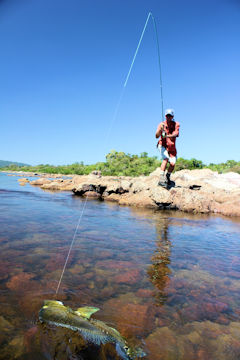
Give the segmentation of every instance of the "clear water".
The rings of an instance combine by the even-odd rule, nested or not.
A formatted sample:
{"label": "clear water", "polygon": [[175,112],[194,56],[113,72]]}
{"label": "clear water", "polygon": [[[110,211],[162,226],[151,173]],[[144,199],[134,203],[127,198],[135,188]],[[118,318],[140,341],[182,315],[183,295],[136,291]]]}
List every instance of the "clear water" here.
{"label": "clear water", "polygon": [[88,304],[101,308],[94,317],[119,330],[132,346],[140,346],[147,354],[145,359],[152,360],[217,360],[236,360],[240,358],[240,221],[217,217],[188,215],[175,212],[163,212],[130,208],[92,200],[88,201],[63,280],[57,298],[55,294],[56,288],[84,201],[70,192],[47,192],[27,184],[24,188],[18,184],[17,179],[0,173],[0,359],[120,359],[112,345],[99,347],[85,342],[79,334],[59,328],[43,326],[38,321],[38,314],[44,299],[58,299],[74,309]]}

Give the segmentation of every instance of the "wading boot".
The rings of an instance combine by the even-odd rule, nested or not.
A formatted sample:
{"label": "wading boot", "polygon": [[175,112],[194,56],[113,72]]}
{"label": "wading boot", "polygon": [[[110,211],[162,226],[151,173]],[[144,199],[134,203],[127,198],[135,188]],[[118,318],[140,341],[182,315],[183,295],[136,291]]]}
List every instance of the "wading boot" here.
{"label": "wading boot", "polygon": [[160,178],[158,184],[158,185],[166,188],[168,184],[167,185],[167,180],[164,174],[164,171],[160,176]]}

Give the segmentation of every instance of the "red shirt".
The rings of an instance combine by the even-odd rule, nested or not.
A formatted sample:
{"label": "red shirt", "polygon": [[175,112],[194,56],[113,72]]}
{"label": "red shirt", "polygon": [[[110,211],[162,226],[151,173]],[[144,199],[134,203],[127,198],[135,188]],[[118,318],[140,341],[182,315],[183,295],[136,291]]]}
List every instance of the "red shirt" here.
{"label": "red shirt", "polygon": [[165,120],[159,124],[158,129],[162,127],[163,127],[167,135],[173,135],[177,137],[170,138],[162,137],[162,129],[160,133],[160,138],[158,142],[161,146],[165,147],[169,154],[169,155],[176,156],[177,152],[175,145],[176,139],[179,135],[179,129],[180,125],[179,123],[172,120],[168,122]]}

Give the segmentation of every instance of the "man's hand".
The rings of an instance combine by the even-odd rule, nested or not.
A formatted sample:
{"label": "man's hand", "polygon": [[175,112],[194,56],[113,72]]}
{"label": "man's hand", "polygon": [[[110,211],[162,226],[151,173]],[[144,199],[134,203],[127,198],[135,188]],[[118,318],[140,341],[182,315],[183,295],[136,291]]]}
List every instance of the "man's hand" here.
{"label": "man's hand", "polygon": [[170,135],[166,135],[166,138],[175,138],[179,135],[175,135],[174,134]]}

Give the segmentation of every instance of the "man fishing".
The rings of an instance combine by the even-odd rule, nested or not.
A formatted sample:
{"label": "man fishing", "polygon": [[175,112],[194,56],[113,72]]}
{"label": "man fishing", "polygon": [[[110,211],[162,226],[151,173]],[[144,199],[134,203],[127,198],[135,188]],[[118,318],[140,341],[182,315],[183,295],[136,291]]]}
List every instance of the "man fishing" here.
{"label": "man fishing", "polygon": [[[165,187],[171,184],[170,179],[171,174],[174,169],[176,162],[177,156],[177,151],[175,145],[176,139],[179,135],[179,127],[180,127],[179,123],[174,121],[174,109],[167,109],[165,112],[165,121],[163,121],[158,125],[156,133],[156,138],[160,138],[158,142],[157,146],[161,154],[162,160],[160,177],[158,185]],[[169,161],[169,166],[165,177],[165,171],[167,167]]]}

